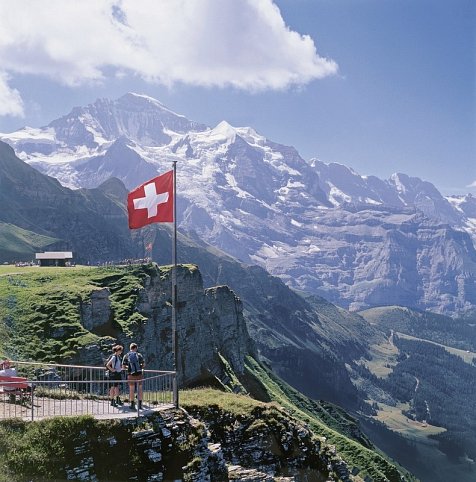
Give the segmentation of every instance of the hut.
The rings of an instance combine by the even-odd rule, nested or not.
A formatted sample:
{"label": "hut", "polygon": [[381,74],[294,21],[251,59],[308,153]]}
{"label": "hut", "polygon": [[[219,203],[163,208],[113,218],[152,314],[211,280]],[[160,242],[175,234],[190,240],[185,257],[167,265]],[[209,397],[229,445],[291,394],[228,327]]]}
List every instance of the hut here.
{"label": "hut", "polygon": [[51,252],[36,253],[35,256],[40,266],[65,266],[70,263],[73,257],[72,252],[55,252],[51,251]]}

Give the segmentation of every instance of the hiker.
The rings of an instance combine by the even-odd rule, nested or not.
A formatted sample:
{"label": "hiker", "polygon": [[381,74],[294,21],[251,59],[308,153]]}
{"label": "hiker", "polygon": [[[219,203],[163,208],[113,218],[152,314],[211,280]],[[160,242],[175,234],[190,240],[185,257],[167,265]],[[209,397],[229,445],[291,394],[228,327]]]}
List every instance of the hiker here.
{"label": "hiker", "polygon": [[[11,366],[10,360],[5,357],[1,363],[0,361],[0,376],[5,377],[17,377],[17,373],[16,368]],[[6,393],[10,392],[9,397],[11,403],[15,403],[16,398],[14,393],[17,391],[17,387],[12,383],[11,385],[7,385],[3,387],[3,391]]]}
{"label": "hiker", "polygon": [[11,366],[11,362],[6,358],[5,357],[1,363],[0,361],[0,376],[12,377],[16,377],[17,373],[15,368]]}
{"label": "hiker", "polygon": [[108,360],[106,364],[106,368],[108,371],[109,380],[112,382],[109,392],[109,396],[111,400],[111,406],[115,407],[123,405],[119,395],[120,387],[120,383],[122,379],[122,362],[121,355],[123,351],[123,347],[120,345],[116,345],[112,348],[113,354]]}
{"label": "hiker", "polygon": [[130,409],[135,410],[134,394],[136,382],[138,388],[138,392],[137,396],[138,400],[138,408],[142,409],[143,383],[142,384],[143,376],[143,369],[145,365],[144,358],[138,351],[138,345],[135,343],[130,343],[130,351],[123,357],[123,367],[128,370],[128,377]]}

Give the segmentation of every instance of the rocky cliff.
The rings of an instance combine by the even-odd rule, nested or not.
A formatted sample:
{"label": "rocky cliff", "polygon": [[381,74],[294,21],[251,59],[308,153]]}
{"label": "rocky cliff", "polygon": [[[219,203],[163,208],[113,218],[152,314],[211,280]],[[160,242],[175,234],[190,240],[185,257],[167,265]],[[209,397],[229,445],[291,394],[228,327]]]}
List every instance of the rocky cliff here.
{"label": "rocky cliff", "polygon": [[[269,362],[277,373],[294,386],[313,398],[323,398],[353,409],[357,408],[360,402],[344,364],[366,355],[367,349],[363,339],[378,338],[378,333],[359,316],[344,311],[318,298],[310,303],[289,289],[279,280],[269,275],[261,268],[243,266],[228,258],[217,258],[203,250],[183,248],[190,257],[200,263],[201,269],[187,265],[178,269],[178,296],[177,325],[179,369],[183,374],[185,383],[193,383],[211,374],[220,376],[220,356],[226,359],[237,373],[242,373],[244,355],[258,351],[261,357]],[[97,277],[97,285],[81,304],[81,322],[84,327],[100,335],[107,335],[127,346],[132,340],[137,341],[146,352],[151,368],[171,369],[171,289],[170,270],[166,267],[149,269],[136,268],[136,284],[127,284],[126,270],[122,275]],[[132,295],[128,311],[116,306],[126,294],[126,289]],[[211,351],[206,355],[200,348],[210,344]],[[204,277],[212,287],[203,288]],[[226,285],[236,287],[233,292]]]}
{"label": "rocky cliff", "polygon": [[[223,357],[236,373],[244,373],[244,356],[255,353],[254,345],[249,336],[243,316],[241,300],[226,286],[220,286],[204,289],[201,273],[194,265],[177,267],[177,335],[178,347],[177,358],[180,384],[190,384],[219,374]],[[107,278],[98,279],[98,284],[103,285],[92,291],[87,299],[81,303],[80,316],[83,327],[94,333],[106,334],[125,346],[126,350],[131,341],[138,343],[149,369],[173,370],[172,350],[171,291],[171,268],[149,267],[140,284],[130,293],[133,303],[130,308],[131,317],[120,319],[111,302],[111,296],[121,296],[117,291],[120,278]],[[91,351],[89,347],[86,357],[91,358]],[[98,350],[96,357],[103,356]],[[79,358],[86,356],[80,353]]]}
{"label": "rocky cliff", "polygon": [[[113,421],[96,421],[88,417],[46,420],[29,424],[24,422],[0,422],[0,459],[3,475],[12,481],[23,480],[75,480],[88,481],[111,480],[134,480],[152,482],[172,481],[223,482],[230,480],[255,482],[332,481],[344,481],[363,480],[352,475],[359,472],[358,467],[351,468],[336,452],[335,448],[285,411],[273,405],[256,402],[247,397],[236,401],[242,412],[224,408],[212,403],[207,408],[188,401],[190,414],[183,410],[170,410],[140,417]],[[46,434],[53,439],[53,443],[41,444],[34,440],[36,432]],[[36,457],[40,458],[36,464],[31,459]],[[27,449],[29,443],[35,445]]]}

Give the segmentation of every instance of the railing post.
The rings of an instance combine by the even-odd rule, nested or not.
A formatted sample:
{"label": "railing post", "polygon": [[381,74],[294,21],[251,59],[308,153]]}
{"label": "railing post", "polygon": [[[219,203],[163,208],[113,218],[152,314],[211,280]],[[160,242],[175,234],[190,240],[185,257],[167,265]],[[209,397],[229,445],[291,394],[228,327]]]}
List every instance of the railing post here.
{"label": "railing post", "polygon": [[178,408],[179,404],[178,395],[177,374],[176,370],[173,375],[172,386],[173,384],[173,403],[175,408]]}
{"label": "railing post", "polygon": [[31,421],[34,421],[34,387],[32,382],[31,387]]}
{"label": "railing post", "polygon": [[90,368],[89,372],[89,379],[91,383],[90,384],[89,392],[92,396],[93,392],[94,383],[93,380],[93,370],[94,369]]}

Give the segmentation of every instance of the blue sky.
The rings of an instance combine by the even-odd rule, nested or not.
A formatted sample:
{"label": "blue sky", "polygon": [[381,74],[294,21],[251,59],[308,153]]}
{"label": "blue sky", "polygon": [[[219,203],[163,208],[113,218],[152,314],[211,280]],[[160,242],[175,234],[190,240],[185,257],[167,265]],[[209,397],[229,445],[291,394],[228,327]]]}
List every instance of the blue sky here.
{"label": "blue sky", "polygon": [[[11,33],[0,37],[0,117],[0,132],[8,132],[23,126],[43,126],[76,106],[89,103],[100,97],[116,98],[129,90],[154,96],[173,110],[212,126],[224,119],[236,126],[248,125],[274,141],[294,146],[305,159],[316,157],[326,162],[340,162],[363,174],[373,174],[386,179],[394,172],[404,172],[433,182],[444,194],[476,192],[476,2],[469,0],[275,0],[189,0],[84,1],[72,12],[72,4],[58,0],[14,1],[0,4],[0,31]],[[111,29],[109,14],[116,22]]]}

